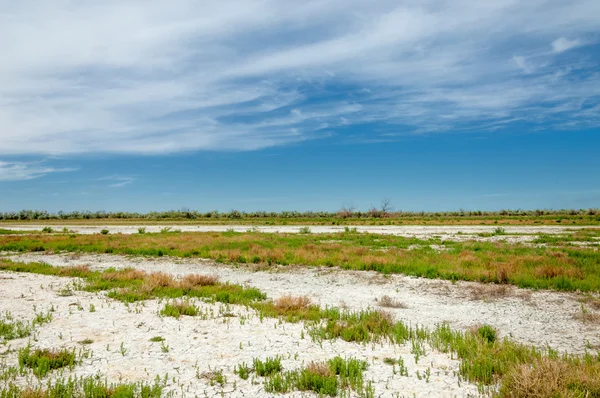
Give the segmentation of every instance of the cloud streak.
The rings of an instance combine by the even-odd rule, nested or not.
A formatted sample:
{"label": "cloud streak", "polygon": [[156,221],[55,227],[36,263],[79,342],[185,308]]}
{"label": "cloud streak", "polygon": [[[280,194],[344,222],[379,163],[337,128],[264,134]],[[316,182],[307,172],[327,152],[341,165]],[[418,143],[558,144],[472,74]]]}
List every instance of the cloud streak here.
{"label": "cloud streak", "polygon": [[[378,122],[384,135],[478,129],[497,130],[518,120],[543,128],[599,126],[598,117],[588,110],[598,106],[600,87],[597,70],[600,60],[593,57],[594,39],[600,31],[600,3],[589,0],[576,0],[568,4],[555,1],[474,0],[413,2],[341,0],[294,2],[290,0],[215,1],[176,0],[168,4],[155,0],[84,2],[22,0],[3,3],[0,18],[0,43],[5,61],[0,66],[0,155],[31,155],[97,153],[167,153],[198,150],[252,150],[339,135],[342,128]],[[370,132],[366,139],[379,140],[378,132]]]}
{"label": "cloud streak", "polygon": [[37,163],[13,162],[0,161],[0,182],[28,180],[39,178],[51,173],[75,171],[77,169],[71,168],[59,168],[47,166]]}

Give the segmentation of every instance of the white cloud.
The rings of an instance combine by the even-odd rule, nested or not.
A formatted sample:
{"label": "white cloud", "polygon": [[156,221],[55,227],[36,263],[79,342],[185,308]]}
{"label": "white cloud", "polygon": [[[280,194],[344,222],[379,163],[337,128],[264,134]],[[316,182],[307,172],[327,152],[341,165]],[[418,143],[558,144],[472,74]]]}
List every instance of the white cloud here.
{"label": "white cloud", "polygon": [[552,48],[555,53],[561,53],[581,45],[580,41],[576,39],[572,40],[567,39],[567,38],[562,37],[552,42]]}
{"label": "white cloud", "polygon": [[130,184],[134,182],[136,178],[129,176],[112,175],[110,176],[103,177],[96,179],[99,181],[106,181],[111,182],[106,186],[113,188],[120,188]]}
{"label": "white cloud", "polygon": [[531,67],[527,65],[526,58],[523,56],[513,56],[513,59],[519,68],[520,68],[526,73],[531,73],[532,71]]}
{"label": "white cloud", "polygon": [[39,163],[11,162],[0,161],[0,181],[15,181],[36,179],[50,173],[75,171],[75,169],[71,168],[58,168],[46,166]]}
{"label": "white cloud", "polygon": [[575,109],[562,113],[560,122],[539,111],[546,102],[554,106],[579,100],[597,101],[598,77],[592,73],[583,74],[584,78],[570,80],[570,75],[595,68],[575,60],[568,68],[556,64],[546,47],[550,41],[556,54],[580,44],[584,37],[600,33],[600,1],[577,0],[567,3],[544,0],[519,1],[429,0],[422,2],[382,0],[367,2],[359,0],[255,0],[204,1],[110,0],[99,2],[71,2],[64,0],[24,0],[17,2],[0,1],[0,44],[4,62],[0,63],[0,154],[18,155],[105,152],[132,153],[159,153],[198,150],[250,150],[302,141],[320,136],[319,128],[378,121],[422,131],[441,131],[464,127],[465,123],[482,126],[516,119],[560,124],[576,118],[578,123],[596,123],[597,119]]}

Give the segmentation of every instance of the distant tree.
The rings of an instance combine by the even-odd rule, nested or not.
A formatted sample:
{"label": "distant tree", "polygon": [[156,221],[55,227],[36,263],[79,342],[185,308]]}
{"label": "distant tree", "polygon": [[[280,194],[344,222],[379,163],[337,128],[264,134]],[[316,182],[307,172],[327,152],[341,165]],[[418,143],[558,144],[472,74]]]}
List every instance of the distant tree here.
{"label": "distant tree", "polygon": [[338,215],[342,218],[351,218],[355,210],[355,207],[351,205],[345,205],[341,207],[342,208],[338,211]]}
{"label": "distant tree", "polygon": [[382,216],[384,216],[393,211],[393,206],[390,199],[388,198],[384,198],[383,200],[382,198],[380,209],[381,207],[381,212]]}

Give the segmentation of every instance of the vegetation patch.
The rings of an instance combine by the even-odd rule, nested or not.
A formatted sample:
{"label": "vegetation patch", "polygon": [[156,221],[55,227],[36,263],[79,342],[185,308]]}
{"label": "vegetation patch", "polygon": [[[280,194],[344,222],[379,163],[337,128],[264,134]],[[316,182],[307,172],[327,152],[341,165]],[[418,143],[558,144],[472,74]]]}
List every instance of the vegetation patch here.
{"label": "vegetation patch", "polygon": [[[400,344],[410,343],[416,360],[424,353],[425,343],[433,349],[449,354],[460,361],[460,374],[466,380],[485,386],[520,382],[527,367],[537,366],[544,361],[559,361],[552,366],[572,366],[578,369],[570,374],[571,382],[567,388],[577,388],[585,393],[580,396],[593,396],[595,385],[591,377],[599,371],[600,355],[559,355],[549,348],[543,351],[498,337],[495,329],[487,325],[482,325],[465,332],[451,330],[447,324],[442,324],[431,330],[423,327],[412,327],[394,319],[390,313],[381,310],[343,311],[337,308],[321,308],[311,303],[307,298],[286,296],[274,301],[266,301],[266,295],[257,289],[249,289],[236,285],[217,283],[213,285],[183,288],[178,280],[131,270],[109,270],[101,272],[77,268],[60,268],[38,263],[26,264],[0,260],[0,269],[13,271],[32,272],[48,275],[77,276],[87,282],[81,288],[94,290],[111,289],[114,297],[126,302],[149,298],[180,299],[184,297],[201,297],[209,301],[228,302],[245,305],[256,310],[260,316],[286,318],[292,312],[292,320],[306,322],[310,337],[316,340],[341,338],[346,341],[364,343],[384,341]],[[299,371],[283,372],[279,358],[271,358],[263,361],[257,359],[251,368],[245,365],[238,366],[235,371],[243,378],[255,371],[258,376],[266,377],[265,387],[274,392],[284,392],[294,389],[307,389],[327,396],[345,386],[352,388],[358,377],[355,364],[333,360],[327,363],[327,367],[336,377],[336,382],[320,363]],[[31,356],[29,347],[18,356],[24,361]],[[531,377],[551,377],[551,373],[531,373]],[[140,286],[150,286],[147,290],[140,291]],[[72,363],[68,358],[59,363]],[[556,396],[566,396],[559,390]],[[363,385],[366,395],[369,386]],[[33,354],[33,358],[44,355]],[[337,389],[332,388],[337,382]],[[50,368],[45,365],[41,369]]]}
{"label": "vegetation patch", "polygon": [[[484,282],[499,285],[512,284],[523,288],[590,291],[600,291],[600,252],[591,247],[566,246],[545,247],[499,242],[484,242],[470,241],[462,242],[442,241],[437,238],[426,240],[387,235],[345,233],[333,234],[287,234],[212,232],[206,233],[169,233],[120,235],[70,235],[0,236],[0,250],[24,252],[33,251],[111,253],[152,256],[203,257],[226,263],[277,265],[301,264],[312,266],[339,267],[343,269],[370,270],[386,274],[397,273],[420,277]],[[215,277],[203,276],[196,280],[181,280],[181,289],[217,284]],[[432,245],[446,248],[442,251],[431,249]]]}
{"label": "vegetation patch", "polygon": [[78,377],[71,377],[67,380],[63,379],[59,379],[53,382],[48,382],[45,386],[33,387],[32,386],[22,387],[12,383],[7,386],[0,389],[0,397],[7,398],[79,398],[83,397],[88,398],[160,398],[162,394],[163,386],[157,382],[153,384],[148,384],[144,382],[134,383],[110,383],[100,378],[99,376]]}
{"label": "vegetation patch", "polygon": [[75,350],[61,349],[36,349],[32,351],[29,345],[26,347],[19,350],[18,358],[20,367],[27,367],[32,369],[34,374],[39,377],[43,377],[53,370],[67,367],[72,369],[75,364]]}
{"label": "vegetation patch", "polygon": [[164,316],[168,316],[178,318],[183,315],[190,316],[196,316],[199,312],[198,307],[188,301],[178,300],[166,304],[161,311],[160,314]]}
{"label": "vegetation patch", "polygon": [[267,376],[268,376],[264,383],[265,391],[273,393],[286,393],[294,390],[303,391],[311,391],[323,396],[337,396],[341,389],[351,389],[356,391],[363,396],[373,396],[372,388],[368,385],[366,389],[363,380],[363,372],[367,369],[368,365],[365,361],[361,361],[356,359],[344,359],[338,356],[327,362],[311,362],[305,367],[298,370],[282,372],[282,369]]}

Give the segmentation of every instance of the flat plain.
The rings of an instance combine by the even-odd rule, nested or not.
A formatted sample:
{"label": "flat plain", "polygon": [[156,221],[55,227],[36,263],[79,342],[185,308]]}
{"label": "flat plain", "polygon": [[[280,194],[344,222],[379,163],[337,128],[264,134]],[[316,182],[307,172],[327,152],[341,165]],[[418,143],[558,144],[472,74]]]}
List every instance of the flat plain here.
{"label": "flat plain", "polygon": [[[337,396],[595,396],[600,392],[600,229],[594,227],[529,225],[391,226],[288,226],[143,224],[3,223],[0,238],[0,340],[0,396]],[[56,395],[58,391],[72,391],[71,395]]]}

